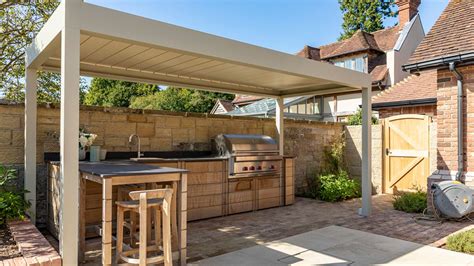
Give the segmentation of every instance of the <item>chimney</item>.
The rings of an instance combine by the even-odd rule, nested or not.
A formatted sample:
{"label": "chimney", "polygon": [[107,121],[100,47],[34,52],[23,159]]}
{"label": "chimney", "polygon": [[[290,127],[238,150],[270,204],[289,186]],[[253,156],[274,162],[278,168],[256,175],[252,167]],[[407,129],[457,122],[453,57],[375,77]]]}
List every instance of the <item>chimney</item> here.
{"label": "chimney", "polygon": [[399,25],[403,26],[404,25],[412,19],[418,12],[418,8],[420,4],[421,0],[397,0],[396,3],[398,6],[399,14],[398,12],[399,20]]}

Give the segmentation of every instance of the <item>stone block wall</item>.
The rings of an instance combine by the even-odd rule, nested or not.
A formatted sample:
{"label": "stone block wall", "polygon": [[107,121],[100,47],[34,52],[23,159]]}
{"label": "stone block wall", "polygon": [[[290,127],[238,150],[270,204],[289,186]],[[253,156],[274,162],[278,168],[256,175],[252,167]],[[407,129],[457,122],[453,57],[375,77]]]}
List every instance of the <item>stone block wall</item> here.
{"label": "stone block wall", "polygon": [[[222,133],[247,134],[264,134],[276,138],[276,131],[274,119],[236,117],[190,113],[181,113],[145,110],[137,110],[125,108],[110,108],[82,106],[80,113],[80,125],[92,133],[99,134],[95,144],[100,145],[109,151],[135,151],[137,147],[129,147],[128,139],[131,134],[137,134],[141,137],[142,151],[210,150],[212,136]],[[314,122],[290,120],[285,120],[285,153],[296,157],[296,181],[297,192],[301,193],[306,185],[306,178],[312,175],[319,166],[321,159],[323,146],[328,143],[343,131],[343,124],[328,122]],[[37,220],[41,223],[42,219],[41,210],[45,210],[46,190],[46,168],[44,162],[44,152],[59,152],[60,109],[54,106],[39,106],[37,122],[37,151],[38,173],[37,191],[39,216]],[[23,175],[24,147],[24,105],[18,105],[0,104],[0,164],[14,165],[19,171],[21,178]],[[19,185],[24,184],[21,179]]]}
{"label": "stone block wall", "polygon": [[[345,126],[345,137],[346,141],[345,158],[349,173],[354,178],[360,180],[361,176],[362,152],[362,126]],[[382,192],[382,129],[381,125],[372,125],[372,159],[371,163],[372,173],[372,180],[373,194],[381,194]]]}

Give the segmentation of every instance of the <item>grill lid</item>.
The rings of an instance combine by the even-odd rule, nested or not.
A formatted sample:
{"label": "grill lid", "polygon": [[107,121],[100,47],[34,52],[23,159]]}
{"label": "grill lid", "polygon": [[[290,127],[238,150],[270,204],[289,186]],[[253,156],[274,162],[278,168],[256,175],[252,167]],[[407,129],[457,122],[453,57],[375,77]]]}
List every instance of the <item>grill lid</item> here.
{"label": "grill lid", "polygon": [[215,143],[217,151],[220,156],[228,156],[235,155],[239,153],[254,152],[278,152],[278,145],[276,141],[272,138],[268,136],[263,135],[243,134],[220,134],[215,137]]}

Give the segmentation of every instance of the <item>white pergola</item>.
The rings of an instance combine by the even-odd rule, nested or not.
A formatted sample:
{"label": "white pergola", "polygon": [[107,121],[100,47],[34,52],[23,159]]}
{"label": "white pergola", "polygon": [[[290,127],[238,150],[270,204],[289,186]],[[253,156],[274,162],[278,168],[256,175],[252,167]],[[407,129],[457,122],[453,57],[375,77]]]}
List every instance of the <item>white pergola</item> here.
{"label": "white pergola", "polygon": [[64,0],[27,49],[26,58],[25,156],[25,188],[31,192],[27,194],[32,203],[31,218],[35,218],[36,186],[36,166],[37,70],[57,72],[61,74],[61,96],[60,149],[62,192],[61,200],[62,204],[60,236],[60,247],[64,265],[76,264],[78,260],[78,230],[79,226],[78,207],[79,170],[78,149],[79,115],[79,85],[80,75],[166,85],[176,85],[212,91],[264,96],[274,98],[277,102],[276,125],[280,150],[283,155],[283,98],[288,97],[354,91],[363,91],[362,200],[361,216],[369,216],[371,209],[371,81],[370,75],[334,66],[328,63],[315,61],[165,23],[85,3],[81,0]]}

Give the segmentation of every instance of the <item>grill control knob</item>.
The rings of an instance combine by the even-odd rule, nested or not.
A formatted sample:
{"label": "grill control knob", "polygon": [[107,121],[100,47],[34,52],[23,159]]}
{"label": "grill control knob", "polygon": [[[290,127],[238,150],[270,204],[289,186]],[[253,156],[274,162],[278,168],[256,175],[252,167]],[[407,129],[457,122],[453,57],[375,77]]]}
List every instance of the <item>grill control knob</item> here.
{"label": "grill control knob", "polygon": [[253,167],[252,165],[249,169],[252,171],[256,170],[255,169],[254,165]]}
{"label": "grill control knob", "polygon": [[272,165],[268,168],[273,169],[275,169],[275,167],[276,166]]}
{"label": "grill control knob", "polygon": [[257,170],[262,170],[262,166],[257,166]]}
{"label": "grill control knob", "polygon": [[248,167],[243,167],[242,170],[244,171],[248,171]]}

